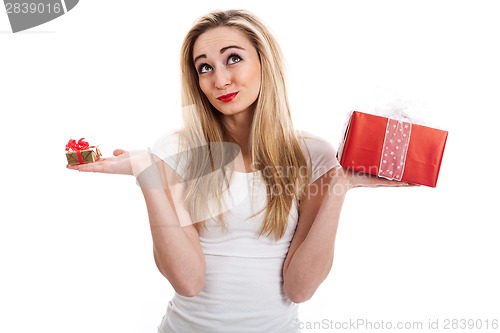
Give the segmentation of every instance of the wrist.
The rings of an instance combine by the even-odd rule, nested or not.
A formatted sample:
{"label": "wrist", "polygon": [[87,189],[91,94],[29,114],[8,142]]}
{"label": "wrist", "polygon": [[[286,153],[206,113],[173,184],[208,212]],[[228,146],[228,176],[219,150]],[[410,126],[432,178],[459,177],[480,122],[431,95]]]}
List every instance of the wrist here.
{"label": "wrist", "polygon": [[150,150],[148,146],[148,150],[130,151],[130,158],[132,170],[132,175],[136,177],[136,179],[140,175],[147,169],[154,165],[154,164]]}

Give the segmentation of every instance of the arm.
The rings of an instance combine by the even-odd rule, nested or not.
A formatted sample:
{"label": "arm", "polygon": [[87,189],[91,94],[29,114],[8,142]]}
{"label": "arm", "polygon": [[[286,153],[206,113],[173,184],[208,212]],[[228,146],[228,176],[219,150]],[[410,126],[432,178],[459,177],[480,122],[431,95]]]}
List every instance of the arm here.
{"label": "arm", "polygon": [[[168,280],[177,293],[183,296],[189,297],[197,295],[204,288],[205,261],[200,242],[198,232],[191,220],[186,221],[187,213],[183,205],[184,191],[184,185],[181,183],[169,186],[167,179],[172,179],[173,172],[166,167],[164,162],[156,158],[156,163],[162,170],[162,183],[165,184],[164,188],[158,188],[154,186],[144,186],[141,182],[141,177],[137,177],[146,202],[153,242],[154,259],[159,270]],[[183,217],[183,227],[178,219],[181,213]]]}
{"label": "arm", "polygon": [[[67,168],[87,172],[95,172],[115,174],[135,175],[140,186],[146,203],[149,219],[153,242],[153,250],[155,262],[159,270],[168,280],[178,294],[189,297],[198,294],[204,287],[205,262],[200,243],[198,233],[184,207],[183,203],[184,187],[182,183],[171,185],[167,180],[173,179],[174,171],[167,167],[165,163],[156,157],[152,160],[147,152],[137,152],[131,153],[121,150],[114,151],[115,157],[101,159],[95,163],[71,166]],[[180,214],[182,218],[182,227],[179,219]]]}
{"label": "arm", "polygon": [[299,218],[297,227],[286,258],[283,269],[284,290],[290,300],[296,303],[304,302],[310,299],[319,286],[329,274],[333,263],[335,239],[343,203],[348,190],[357,187],[404,186],[410,185],[403,182],[391,181],[364,174],[347,171],[338,167],[329,171],[308,187],[300,206]]}
{"label": "arm", "polygon": [[[296,303],[303,302],[311,298],[318,286],[322,283],[329,273],[333,263],[334,245],[340,213],[346,192],[341,183],[342,179],[336,176],[336,169],[332,169],[309,186],[300,204],[299,218],[296,230],[284,263],[283,272],[284,290],[290,300]],[[338,191],[329,191],[330,184],[338,184]]]}

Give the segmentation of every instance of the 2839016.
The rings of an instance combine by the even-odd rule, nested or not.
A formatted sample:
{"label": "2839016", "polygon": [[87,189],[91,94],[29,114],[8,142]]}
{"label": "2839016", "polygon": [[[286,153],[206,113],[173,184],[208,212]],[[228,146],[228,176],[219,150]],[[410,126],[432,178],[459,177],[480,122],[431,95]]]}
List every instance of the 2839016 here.
{"label": "2839016", "polygon": [[52,4],[50,3],[5,3],[6,11],[7,14],[32,14],[55,13],[57,14],[63,11],[62,5],[59,3]]}
{"label": "2839016", "polygon": [[443,329],[450,330],[497,330],[499,327],[498,319],[444,319],[443,324]]}

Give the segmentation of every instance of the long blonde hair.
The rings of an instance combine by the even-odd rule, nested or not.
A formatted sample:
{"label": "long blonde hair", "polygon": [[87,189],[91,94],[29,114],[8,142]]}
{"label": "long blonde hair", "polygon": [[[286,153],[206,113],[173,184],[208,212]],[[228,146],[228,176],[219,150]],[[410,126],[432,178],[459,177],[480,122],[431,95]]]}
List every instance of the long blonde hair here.
{"label": "long blonde hair", "polygon": [[[267,202],[264,220],[259,235],[274,235],[275,239],[280,239],[285,233],[293,201],[298,201],[309,180],[310,172],[306,158],[301,148],[298,136],[293,127],[285,83],[284,63],[279,46],[267,27],[255,16],[244,10],[214,11],[198,19],[185,37],[181,51],[182,106],[188,111],[184,113],[184,122],[185,128],[181,131],[183,140],[188,147],[199,147],[208,144],[209,150],[192,150],[186,172],[189,179],[186,198],[188,211],[207,210],[207,198],[213,196],[214,190],[219,194],[225,189],[220,184],[228,184],[225,180],[227,175],[223,172],[207,181],[201,181],[202,176],[226,165],[232,154],[213,154],[212,149],[215,145],[231,140],[222,123],[219,112],[213,107],[199,86],[198,75],[193,62],[193,47],[198,37],[209,29],[220,27],[233,27],[245,33],[257,51],[261,64],[261,86],[253,117],[250,137],[252,165],[259,170],[265,170],[265,180],[267,195]],[[196,223],[197,230],[202,231],[204,223]],[[201,214],[191,214],[197,217]]]}

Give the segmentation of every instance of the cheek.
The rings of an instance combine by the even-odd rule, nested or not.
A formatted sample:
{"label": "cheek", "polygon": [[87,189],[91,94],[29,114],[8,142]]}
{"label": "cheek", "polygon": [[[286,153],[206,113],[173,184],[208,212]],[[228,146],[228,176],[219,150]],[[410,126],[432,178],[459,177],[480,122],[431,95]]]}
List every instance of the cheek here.
{"label": "cheek", "polygon": [[260,66],[252,66],[248,68],[247,68],[239,73],[240,74],[234,77],[239,78],[240,82],[240,83],[244,83],[246,85],[250,88],[254,89],[258,89],[260,87],[261,79],[261,73]]}
{"label": "cheek", "polygon": [[210,98],[209,89],[209,85],[206,79],[199,79],[199,84],[200,88],[205,95],[209,98]]}
{"label": "cheek", "polygon": [[256,83],[258,86],[260,90],[261,80],[261,68],[259,67],[256,73]]}
{"label": "cheek", "polygon": [[252,82],[255,90],[260,90],[261,80],[261,70],[260,66],[259,66],[254,69],[252,74],[253,78]]}

